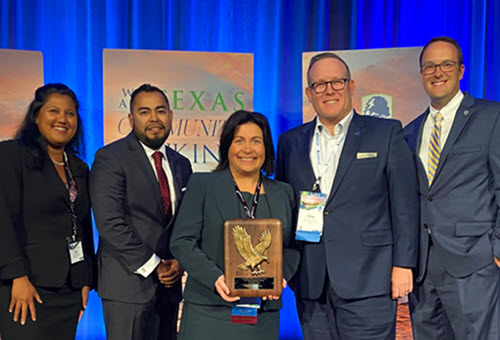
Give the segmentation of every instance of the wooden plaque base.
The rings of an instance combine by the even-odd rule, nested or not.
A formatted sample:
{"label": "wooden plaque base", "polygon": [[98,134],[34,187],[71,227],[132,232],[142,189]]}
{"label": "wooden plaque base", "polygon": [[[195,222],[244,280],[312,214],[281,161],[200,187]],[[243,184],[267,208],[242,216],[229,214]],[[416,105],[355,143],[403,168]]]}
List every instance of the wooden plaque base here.
{"label": "wooden plaque base", "polygon": [[282,229],[281,222],[277,219],[231,219],[224,223],[225,277],[226,283],[230,290],[230,296],[251,297],[256,297],[272,295],[281,295],[282,289],[283,268]]}

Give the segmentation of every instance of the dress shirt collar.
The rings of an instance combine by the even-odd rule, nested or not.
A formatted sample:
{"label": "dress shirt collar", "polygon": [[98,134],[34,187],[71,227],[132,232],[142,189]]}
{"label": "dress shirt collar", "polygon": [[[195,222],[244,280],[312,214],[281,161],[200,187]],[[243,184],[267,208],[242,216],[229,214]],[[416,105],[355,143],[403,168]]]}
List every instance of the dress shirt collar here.
{"label": "dress shirt collar", "polygon": [[327,127],[322,123],[318,117],[316,119],[316,124],[315,131],[317,131],[321,136],[323,132],[329,137],[336,137],[340,136],[345,133],[346,133],[352,120],[354,114],[354,110],[352,108],[348,115],[342,119],[339,123],[335,125],[334,129],[334,133],[335,135],[333,136]]}
{"label": "dress shirt collar", "polygon": [[458,109],[464,97],[464,94],[460,91],[458,91],[458,92],[442,109],[438,110],[432,107],[432,105],[429,105],[429,112],[433,119],[438,111],[442,114],[444,122],[448,122],[453,121],[453,120]]}
{"label": "dress shirt collar", "polygon": [[153,149],[147,146],[141,141],[139,139],[139,141],[145,152],[148,158],[148,159],[152,159],[153,157],[154,152],[158,152],[157,151],[162,153],[164,158],[162,158],[168,161],[168,159],[166,155],[165,145],[163,145],[160,149],[156,150]]}

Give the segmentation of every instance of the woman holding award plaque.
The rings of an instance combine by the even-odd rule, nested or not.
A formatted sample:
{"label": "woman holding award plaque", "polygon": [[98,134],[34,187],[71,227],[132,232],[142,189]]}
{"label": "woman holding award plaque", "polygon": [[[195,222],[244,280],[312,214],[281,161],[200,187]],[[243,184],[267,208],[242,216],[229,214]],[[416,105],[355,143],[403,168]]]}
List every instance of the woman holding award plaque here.
{"label": "woman holding award plaque", "polygon": [[[238,296],[230,296],[230,290],[225,279],[224,222],[233,219],[276,219],[281,222],[283,243],[283,288],[297,269],[299,262],[299,253],[293,246],[293,213],[295,203],[293,189],[287,184],[272,180],[264,176],[273,174],[274,150],[269,125],[266,118],[262,114],[243,111],[237,111],[229,117],[221,132],[219,153],[220,161],[213,173],[200,173],[192,175],[177,216],[170,244],[171,251],[189,274],[184,293],[184,302],[179,340],[202,339],[243,339],[274,340],[279,337],[279,311],[281,307],[281,297],[272,295],[257,299],[242,299]],[[270,235],[266,231],[253,239],[239,226],[232,231],[240,240],[241,268],[247,268],[256,276],[268,268],[263,264],[272,261],[263,250],[271,243]],[[244,262],[244,241],[250,253],[260,256],[255,263]]]}

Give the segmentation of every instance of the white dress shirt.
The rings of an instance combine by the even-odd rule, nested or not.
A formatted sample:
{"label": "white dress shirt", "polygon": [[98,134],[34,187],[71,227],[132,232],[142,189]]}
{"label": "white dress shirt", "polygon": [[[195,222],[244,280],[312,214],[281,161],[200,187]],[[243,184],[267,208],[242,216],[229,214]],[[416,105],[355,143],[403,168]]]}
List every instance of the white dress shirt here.
{"label": "white dress shirt", "polygon": [[[320,192],[329,196],[334,180],[338,166],[339,161],[349,126],[354,114],[353,109],[351,112],[338,123],[334,128],[334,136],[322,122],[317,116],[316,120],[316,124],[310,147],[310,159],[316,179],[319,179]],[[313,184],[311,183],[311,191]]]}
{"label": "white dress shirt", "polygon": [[450,132],[456,113],[464,97],[464,95],[460,90],[441,110],[437,110],[430,105],[429,108],[429,113],[426,118],[423,128],[419,152],[420,159],[425,169],[427,170],[428,160],[428,153],[431,136],[435,121],[434,118],[438,111],[442,114],[443,118],[441,122],[440,144],[441,150],[443,149]]}
{"label": "white dress shirt", "polygon": [[[153,156],[154,152],[158,151],[163,154],[162,161],[162,166],[166,174],[168,180],[172,210],[172,215],[175,213],[176,209],[177,200],[173,178],[173,176],[167,157],[166,150],[166,146],[162,146],[159,150],[155,150],[147,146],[140,141],[141,146],[143,147],[157,179],[158,181],[158,176]],[[154,255],[144,264],[135,271],[136,274],[139,274],[146,278],[153,272],[161,261],[161,260],[156,254],[152,254]]]}

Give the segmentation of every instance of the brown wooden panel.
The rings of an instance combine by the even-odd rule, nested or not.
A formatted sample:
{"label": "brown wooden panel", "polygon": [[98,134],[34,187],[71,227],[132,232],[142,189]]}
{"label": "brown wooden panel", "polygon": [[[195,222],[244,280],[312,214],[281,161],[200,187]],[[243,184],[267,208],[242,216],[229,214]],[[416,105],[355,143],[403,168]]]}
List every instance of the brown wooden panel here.
{"label": "brown wooden panel", "polygon": [[277,219],[232,219],[225,222],[224,226],[225,238],[225,279],[230,291],[230,296],[252,297],[274,295],[281,295],[282,289],[283,267],[283,253],[282,228],[281,221]]}

